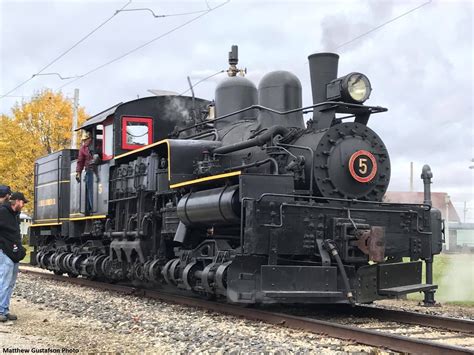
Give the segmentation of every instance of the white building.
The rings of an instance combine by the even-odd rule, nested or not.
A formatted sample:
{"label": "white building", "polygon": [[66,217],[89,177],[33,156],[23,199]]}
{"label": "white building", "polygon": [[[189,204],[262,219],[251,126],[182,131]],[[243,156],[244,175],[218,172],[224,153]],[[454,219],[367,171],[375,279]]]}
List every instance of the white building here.
{"label": "white building", "polygon": [[25,213],[21,212],[20,215],[20,232],[22,236],[23,239],[28,233],[29,226],[32,224],[32,218],[28,215]]}

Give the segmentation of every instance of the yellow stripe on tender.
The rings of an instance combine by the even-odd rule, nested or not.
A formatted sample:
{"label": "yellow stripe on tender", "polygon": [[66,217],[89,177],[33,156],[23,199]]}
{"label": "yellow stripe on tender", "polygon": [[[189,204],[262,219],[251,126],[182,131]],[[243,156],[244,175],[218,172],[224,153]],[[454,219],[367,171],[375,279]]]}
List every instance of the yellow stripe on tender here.
{"label": "yellow stripe on tender", "polygon": [[52,218],[48,219],[35,219],[34,222],[43,222],[50,221],[65,220],[69,220],[69,218]]}
{"label": "yellow stripe on tender", "polygon": [[237,176],[241,174],[241,171],[237,171],[233,172],[210,176],[193,180],[186,181],[179,183],[171,185],[170,184],[170,188],[176,188],[193,184],[209,181],[228,177]]}
{"label": "yellow stripe on tender", "polygon": [[62,225],[62,223],[46,223],[42,224],[33,224],[28,227],[34,227],[49,226],[55,226]]}
{"label": "yellow stripe on tender", "polygon": [[108,217],[105,215],[93,215],[95,216],[90,216],[74,218],[71,218],[68,220],[73,221],[85,220],[94,219],[102,219]]}

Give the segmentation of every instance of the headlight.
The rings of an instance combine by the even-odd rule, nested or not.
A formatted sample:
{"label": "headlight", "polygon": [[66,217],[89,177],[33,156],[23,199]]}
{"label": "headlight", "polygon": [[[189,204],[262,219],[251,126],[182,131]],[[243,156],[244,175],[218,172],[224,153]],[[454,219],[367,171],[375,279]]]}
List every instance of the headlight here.
{"label": "headlight", "polygon": [[371,91],[371,87],[370,82],[364,74],[354,72],[332,81],[327,85],[327,99],[335,101],[340,100],[344,101],[344,102],[361,104],[369,98]]}
{"label": "headlight", "polygon": [[348,93],[353,100],[359,103],[365,102],[369,97],[371,92],[371,88],[370,83],[368,79],[365,75],[358,73],[352,73],[348,75],[347,84],[347,89]]}

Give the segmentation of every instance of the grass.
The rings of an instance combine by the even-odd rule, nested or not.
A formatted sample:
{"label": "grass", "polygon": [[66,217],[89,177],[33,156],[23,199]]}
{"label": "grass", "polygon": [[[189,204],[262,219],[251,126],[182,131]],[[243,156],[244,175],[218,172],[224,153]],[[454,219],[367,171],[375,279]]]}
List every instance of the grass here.
{"label": "grass", "polygon": [[[438,289],[435,294],[435,299],[440,302],[444,303],[455,304],[474,307],[474,254],[442,254],[434,256],[433,275],[433,282],[438,285]],[[423,300],[423,293],[407,295],[409,299],[419,300]],[[423,283],[425,279],[425,266],[423,263],[423,279]]]}
{"label": "grass", "polygon": [[26,254],[25,258],[20,262],[24,263],[30,263],[30,253],[33,249],[34,248],[28,245],[23,244],[23,248],[24,246],[26,249]]}

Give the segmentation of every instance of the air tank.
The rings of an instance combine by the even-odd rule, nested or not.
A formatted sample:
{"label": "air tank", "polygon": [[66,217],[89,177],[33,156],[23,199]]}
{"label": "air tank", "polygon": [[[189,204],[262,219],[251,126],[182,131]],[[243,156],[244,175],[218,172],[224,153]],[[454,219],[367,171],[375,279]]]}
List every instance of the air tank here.
{"label": "air tank", "polygon": [[[266,74],[261,80],[258,89],[258,95],[259,105],[279,111],[287,111],[302,107],[302,88],[300,80],[293,73],[286,71],[276,71]],[[266,127],[270,127],[276,125],[287,127],[292,127],[305,128],[302,111],[285,115],[281,115],[262,110],[259,114],[258,119],[261,126]]]}
{"label": "air tank", "polygon": [[238,185],[187,193],[189,194],[180,199],[177,208],[177,214],[181,222],[186,226],[207,225],[222,225],[237,224],[240,220],[240,211],[239,192]]}
{"label": "air tank", "polygon": [[[216,118],[257,104],[257,90],[255,85],[249,80],[240,76],[234,76],[227,78],[217,85],[215,92],[215,100]],[[256,119],[257,114],[256,110],[250,110],[230,116],[216,122],[217,127],[227,125],[238,120],[252,120]]]}

